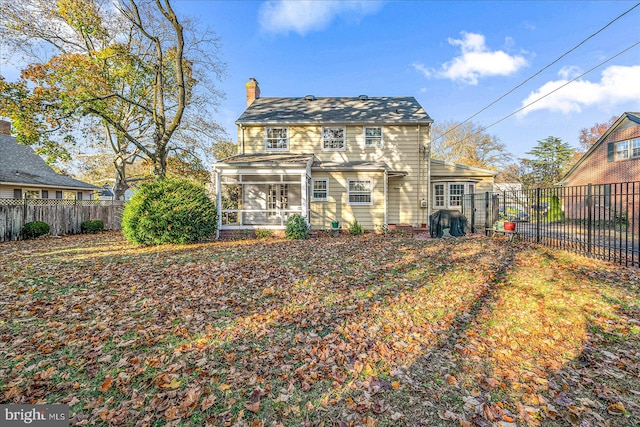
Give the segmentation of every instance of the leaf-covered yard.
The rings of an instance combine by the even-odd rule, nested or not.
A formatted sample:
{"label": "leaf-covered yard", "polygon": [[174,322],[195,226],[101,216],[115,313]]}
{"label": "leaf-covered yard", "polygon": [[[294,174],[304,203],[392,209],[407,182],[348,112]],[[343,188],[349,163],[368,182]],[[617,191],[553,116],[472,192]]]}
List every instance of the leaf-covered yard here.
{"label": "leaf-covered yard", "polygon": [[501,426],[532,425],[633,426],[640,420],[640,272],[554,250],[486,238],[465,238],[419,241],[405,235],[323,238],[304,241],[250,240],[145,248],[131,246],[116,232],[94,236],[76,236],[0,244],[0,403],[66,403],[71,406],[72,425],[320,425]]}

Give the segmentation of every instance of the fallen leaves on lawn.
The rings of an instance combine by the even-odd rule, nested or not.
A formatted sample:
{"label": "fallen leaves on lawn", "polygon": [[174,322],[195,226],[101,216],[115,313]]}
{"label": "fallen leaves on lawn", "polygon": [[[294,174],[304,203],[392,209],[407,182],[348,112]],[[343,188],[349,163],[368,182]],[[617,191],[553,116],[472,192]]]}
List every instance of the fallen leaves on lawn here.
{"label": "fallen leaves on lawn", "polygon": [[[570,267],[524,247],[482,238],[418,241],[404,237],[369,236],[294,242],[277,240],[204,243],[190,246],[132,247],[114,232],[94,237],[79,236],[0,245],[0,278],[6,285],[0,324],[0,402],[36,403],[54,396],[72,405],[72,424],[111,423],[145,424],[186,422],[215,425],[320,425],[325,422],[349,426],[386,424],[429,425],[429,421],[446,420],[464,426],[535,424],[541,420],[596,420],[596,415],[625,419],[638,411],[637,403],[619,390],[602,385],[592,394],[579,396],[565,389],[574,386],[569,375],[561,383],[552,376],[574,362],[603,367],[601,374],[618,381],[637,371],[637,354],[591,353],[592,335],[634,337],[639,326],[630,320],[638,305],[635,294],[597,288],[615,274],[578,263]],[[426,387],[409,371],[420,368],[432,376],[433,388]],[[637,275],[627,274],[628,284],[637,284]],[[540,265],[553,265],[541,278]],[[458,395],[455,405],[448,400]]]}

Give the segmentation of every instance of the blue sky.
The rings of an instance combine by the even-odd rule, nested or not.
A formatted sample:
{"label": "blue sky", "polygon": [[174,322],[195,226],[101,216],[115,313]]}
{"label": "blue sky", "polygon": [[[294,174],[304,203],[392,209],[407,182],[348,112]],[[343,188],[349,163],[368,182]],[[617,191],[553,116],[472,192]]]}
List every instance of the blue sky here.
{"label": "blue sky", "polygon": [[[201,24],[215,31],[221,42],[221,58],[227,65],[226,75],[218,86],[226,95],[214,117],[226,130],[233,141],[237,140],[235,121],[245,109],[245,84],[250,76],[259,80],[262,96],[358,96],[415,96],[436,122],[465,120],[635,5],[637,1],[404,1],[397,2],[351,1],[180,1],[173,2],[177,12],[198,18]],[[554,135],[577,147],[579,130],[627,111],[640,111],[640,46],[636,46],[533,106],[487,130],[499,137],[511,153],[521,157],[542,139]],[[640,6],[492,107],[473,119],[486,127],[640,40]],[[3,74],[11,79],[15,73],[10,64],[4,64]]]}
{"label": "blue sky", "polygon": [[[356,96],[363,93],[372,96],[415,96],[435,121],[464,120],[551,62],[636,3],[624,1],[502,1],[492,2],[478,1],[330,2],[316,1],[231,2],[181,1],[176,5],[180,10],[195,16],[216,31],[222,42],[221,56],[227,64],[227,76],[221,84],[226,96],[219,109],[218,121],[226,128],[233,140],[237,139],[234,122],[245,108],[245,83],[250,76],[259,80],[262,96]],[[579,130],[627,111],[640,111],[640,45],[632,49],[517,115],[487,130],[499,137],[515,155],[521,157],[539,141],[552,134],[577,147]],[[563,82],[578,75],[640,40],[640,11],[638,7],[543,73],[473,120],[488,126]]]}

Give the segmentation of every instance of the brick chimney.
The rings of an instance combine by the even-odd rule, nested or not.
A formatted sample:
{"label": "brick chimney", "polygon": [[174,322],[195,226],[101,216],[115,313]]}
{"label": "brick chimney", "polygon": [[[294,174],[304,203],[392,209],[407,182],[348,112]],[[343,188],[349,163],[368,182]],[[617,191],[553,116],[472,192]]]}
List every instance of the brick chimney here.
{"label": "brick chimney", "polygon": [[11,136],[11,122],[9,121],[4,120],[0,119],[0,134],[5,135]]}
{"label": "brick chimney", "polygon": [[249,78],[249,80],[246,84],[246,95],[247,107],[249,107],[254,101],[260,97],[260,90],[258,82],[255,78]]}

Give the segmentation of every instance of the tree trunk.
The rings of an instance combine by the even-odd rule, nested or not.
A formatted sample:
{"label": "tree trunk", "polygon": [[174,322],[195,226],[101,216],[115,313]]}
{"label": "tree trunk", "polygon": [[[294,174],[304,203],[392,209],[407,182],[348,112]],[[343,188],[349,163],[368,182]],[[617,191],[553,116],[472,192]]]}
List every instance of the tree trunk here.
{"label": "tree trunk", "polygon": [[125,193],[129,186],[126,179],[126,162],[119,154],[114,161],[114,167],[116,171],[115,183],[113,188],[114,196],[115,200],[125,200]]}

